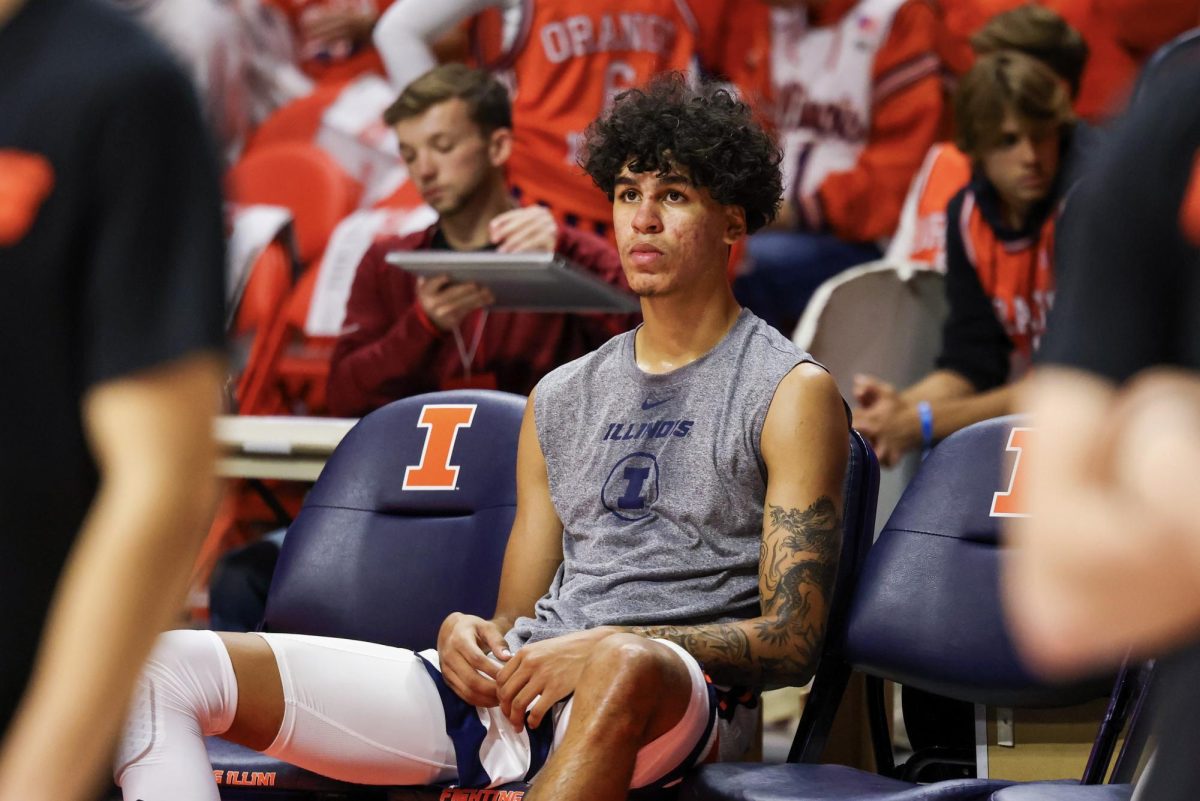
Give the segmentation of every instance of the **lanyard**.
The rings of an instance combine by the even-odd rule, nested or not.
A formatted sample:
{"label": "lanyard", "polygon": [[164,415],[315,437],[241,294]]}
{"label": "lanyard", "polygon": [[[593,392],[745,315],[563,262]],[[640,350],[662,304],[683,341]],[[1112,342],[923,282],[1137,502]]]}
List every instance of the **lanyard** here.
{"label": "lanyard", "polygon": [[473,337],[471,347],[467,349],[459,326],[455,326],[452,331],[463,368],[465,377],[469,379],[472,374],[472,366],[480,346],[484,329],[488,316],[488,311],[485,307],[481,312]]}

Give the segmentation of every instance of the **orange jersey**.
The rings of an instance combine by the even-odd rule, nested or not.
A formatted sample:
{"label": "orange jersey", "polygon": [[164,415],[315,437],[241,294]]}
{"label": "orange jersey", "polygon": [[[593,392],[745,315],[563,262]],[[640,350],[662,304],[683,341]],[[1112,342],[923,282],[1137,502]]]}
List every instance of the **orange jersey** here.
{"label": "orange jersey", "polygon": [[770,54],[771,40],[771,21],[770,6],[763,2],[747,2],[743,0],[689,0],[689,5],[697,20],[699,33],[698,58],[701,71],[707,76],[732,83],[744,98],[758,109],[762,109],[771,96]]}
{"label": "orange jersey", "polygon": [[584,131],[620,91],[643,84],[661,71],[691,69],[697,45],[696,22],[684,0],[594,0],[585,4],[574,0],[525,0],[519,34],[499,66],[509,66],[514,83],[513,104],[514,145],[508,168],[511,183],[524,202],[546,204],[560,221],[605,234],[611,231],[612,204],[577,164]]}
{"label": "orange jersey", "polygon": [[1046,319],[1054,301],[1055,280],[1053,266],[1055,215],[1051,213],[1036,233],[1020,241],[1007,241],[1000,239],[979,208],[973,191],[966,191],[958,218],[950,222],[959,226],[967,258],[974,267],[984,291],[992,301],[995,313],[1013,344],[1013,376],[1020,375],[1030,362],[1046,326]]}
{"label": "orange jersey", "polygon": [[969,181],[971,176],[970,159],[951,143],[938,143],[931,148],[920,171],[914,179],[902,214],[901,225],[894,242],[898,249],[889,250],[889,255],[945,273],[946,269],[946,209],[949,202]]}

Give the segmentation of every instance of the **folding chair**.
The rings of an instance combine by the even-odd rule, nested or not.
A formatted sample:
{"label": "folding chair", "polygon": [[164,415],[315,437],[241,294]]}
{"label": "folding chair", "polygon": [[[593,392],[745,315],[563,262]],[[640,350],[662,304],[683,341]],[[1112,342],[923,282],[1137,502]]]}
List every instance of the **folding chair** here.
{"label": "folding chair", "polygon": [[281,242],[271,242],[253,263],[231,331],[235,341],[249,340],[245,349],[244,366],[235,386],[234,397],[238,414],[281,414],[286,412],[282,396],[273,391],[269,379],[270,366],[278,359],[281,334],[278,330],[284,304],[293,287],[293,262]]}
{"label": "folding chair", "polygon": [[292,140],[258,148],[248,153],[233,166],[228,175],[229,191],[232,199],[239,203],[283,206],[291,209],[294,216],[298,255],[302,264],[309,265],[320,255],[330,234],[341,219],[355,209],[361,188],[326,154],[314,145]]}
{"label": "folding chair", "polygon": [[[232,347],[231,370],[232,410],[245,415],[286,414],[289,410],[286,396],[273,376],[284,342],[284,308],[291,293],[297,267],[290,212],[273,206],[238,207],[232,211],[232,232],[229,238],[227,305],[227,336]],[[199,619],[207,619],[207,604],[198,600],[204,597],[212,568],[221,552],[290,521],[301,504],[297,492],[273,491],[256,479],[227,483],[208,535],[197,556],[191,582],[196,602],[191,612]]]}
{"label": "folding chair", "polygon": [[[1004,623],[999,594],[1000,516],[1017,513],[1005,506],[1017,502],[1010,481],[1016,460],[1004,456],[1013,447],[1012,431],[1025,429],[1012,416],[978,423],[947,438],[926,459],[870,551],[855,590],[845,628],[829,636],[845,639],[843,648],[822,658],[844,658],[845,667],[868,675],[870,717],[876,761],[883,776],[834,765],[819,765],[821,741],[797,741],[787,765],[720,764],[705,766],[685,781],[680,801],[849,801],[981,800],[1012,782],[971,779],[920,785],[897,778],[882,703],[882,679],[972,703],[1004,707],[1066,706],[1105,696],[1114,683],[1108,678],[1052,686],[1031,675],[1018,659]],[[841,697],[815,684],[800,725],[810,716],[831,717]],[[1110,748],[1111,729],[1095,748]]]}
{"label": "folding chair", "polygon": [[[990,801],[1129,801],[1134,791],[1134,778],[1150,737],[1153,716],[1149,714],[1154,688],[1154,663],[1149,663],[1129,672],[1128,691],[1124,700],[1130,705],[1125,741],[1108,777],[1109,784],[1082,784],[1059,782],[1034,782],[1003,788],[992,795]],[[1102,775],[1112,756],[1112,752],[1094,748],[1088,769],[1096,768],[1095,775]],[[1115,695],[1109,710],[1117,718],[1123,710],[1113,709],[1120,701]]]}
{"label": "folding chair", "polygon": [[[947,312],[943,274],[907,263],[895,263],[884,260],[856,266],[826,281],[817,289],[795,331],[793,341],[828,367],[845,397],[852,398],[854,375],[861,373],[873,375],[898,387],[906,387],[932,371],[941,345],[941,328]],[[881,472],[876,532],[888,517],[919,463],[919,455],[911,454],[894,467]]]}

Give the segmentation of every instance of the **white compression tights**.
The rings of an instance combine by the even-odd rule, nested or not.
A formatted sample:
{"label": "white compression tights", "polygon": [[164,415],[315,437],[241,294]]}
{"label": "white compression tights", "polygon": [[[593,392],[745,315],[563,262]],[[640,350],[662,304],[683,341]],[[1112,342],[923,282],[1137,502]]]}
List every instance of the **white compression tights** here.
{"label": "white compression tights", "polygon": [[[261,635],[274,652],[282,683],[284,710],[280,732],[265,754],[329,777],[362,784],[391,785],[426,785],[451,780],[457,775],[453,745],[445,730],[445,718],[436,688],[419,658],[411,651],[358,641],[273,633]],[[228,652],[218,636],[211,631],[174,631],[161,635],[139,682],[116,761],[115,776],[126,801],[220,801],[202,737],[221,734],[231,727],[238,704],[237,684]],[[689,667],[691,696],[686,713],[673,729],[640,749],[632,786],[646,786],[683,762],[704,733],[709,713],[707,688],[699,665],[678,646],[664,642]],[[528,765],[528,739],[512,728],[498,709],[479,710],[495,737],[489,748],[489,774],[496,780],[501,767],[511,779],[523,776]],[[568,701],[556,719],[555,741],[559,743],[569,723],[573,703]]]}
{"label": "white compression tights", "polygon": [[[273,634],[264,636],[275,654],[282,680],[285,708],[280,734],[264,753],[327,776],[367,784],[430,784],[455,777],[453,747],[444,730],[444,719],[438,693],[418,657],[410,651],[348,640]],[[116,763],[115,777],[126,801],[220,801],[202,737],[224,733],[231,726],[237,706],[237,684],[227,651],[217,635],[208,631],[175,631],[162,635],[139,681]]]}

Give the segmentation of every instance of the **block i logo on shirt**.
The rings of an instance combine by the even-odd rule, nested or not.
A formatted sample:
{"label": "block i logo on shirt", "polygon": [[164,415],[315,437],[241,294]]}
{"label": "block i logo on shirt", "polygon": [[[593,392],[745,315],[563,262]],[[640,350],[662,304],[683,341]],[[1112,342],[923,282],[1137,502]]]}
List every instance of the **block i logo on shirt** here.
{"label": "block i logo on shirt", "polygon": [[622,457],[611,470],[602,490],[602,504],[614,515],[623,520],[632,522],[644,519],[653,514],[652,508],[659,495],[660,472],[656,456],[645,452],[635,452]]}

